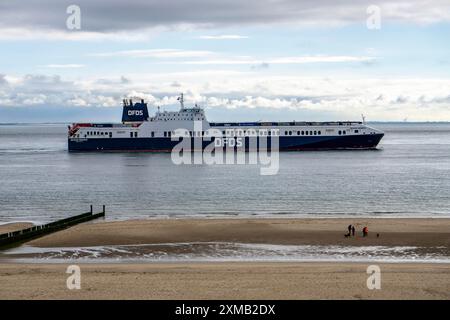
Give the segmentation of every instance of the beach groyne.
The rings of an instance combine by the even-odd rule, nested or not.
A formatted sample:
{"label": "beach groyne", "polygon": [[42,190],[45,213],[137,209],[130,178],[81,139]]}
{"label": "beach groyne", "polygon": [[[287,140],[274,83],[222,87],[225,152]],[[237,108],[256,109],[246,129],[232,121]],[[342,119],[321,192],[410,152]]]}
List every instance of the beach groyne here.
{"label": "beach groyne", "polygon": [[91,205],[89,212],[83,213],[78,215],[63,219],[59,220],[46,224],[35,226],[29,228],[7,233],[0,234],[0,248],[16,245],[26,241],[40,237],[75,225],[81,223],[96,219],[105,216],[105,206],[103,205],[102,211],[97,213],[93,213],[93,206]]}

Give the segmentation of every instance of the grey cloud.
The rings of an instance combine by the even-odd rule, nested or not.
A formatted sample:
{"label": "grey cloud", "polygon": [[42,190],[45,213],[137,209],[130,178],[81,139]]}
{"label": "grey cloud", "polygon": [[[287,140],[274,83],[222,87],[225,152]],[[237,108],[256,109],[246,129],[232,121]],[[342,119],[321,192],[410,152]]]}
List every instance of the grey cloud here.
{"label": "grey cloud", "polygon": [[132,82],[127,78],[125,76],[121,76],[120,80],[122,84],[128,84]]}
{"label": "grey cloud", "polygon": [[180,82],[176,81],[175,81],[171,83],[170,86],[175,88],[179,88],[183,86],[182,85]]}
{"label": "grey cloud", "polygon": [[253,65],[251,67],[252,70],[257,70],[268,69],[270,65],[268,64],[270,63],[266,63],[264,62],[259,64]]}
{"label": "grey cloud", "polygon": [[3,85],[7,84],[9,82],[6,80],[6,76],[4,74],[0,74],[0,86]]}
{"label": "grey cloud", "polygon": [[398,96],[396,100],[395,99],[395,103],[402,104],[407,102],[408,100],[408,98],[403,96]]}
{"label": "grey cloud", "polygon": [[[345,23],[352,22],[365,23],[367,16],[366,9],[373,2],[369,1],[356,2],[352,0],[322,0],[310,1],[288,0],[230,0],[226,1],[210,0],[99,0],[95,1],[87,0],[63,0],[59,1],[49,0],[25,0],[21,1],[8,1],[0,4],[0,28],[33,28],[66,30],[67,6],[75,4],[81,7],[82,30],[103,32],[126,31],[150,28],[159,26],[174,27],[181,25],[207,26],[239,26],[251,24],[284,23],[297,23],[301,24],[322,23]],[[376,2],[381,8],[382,19],[430,23],[450,20],[450,5],[448,1],[442,0],[410,0],[406,6],[404,1],[390,1],[385,0]]]}

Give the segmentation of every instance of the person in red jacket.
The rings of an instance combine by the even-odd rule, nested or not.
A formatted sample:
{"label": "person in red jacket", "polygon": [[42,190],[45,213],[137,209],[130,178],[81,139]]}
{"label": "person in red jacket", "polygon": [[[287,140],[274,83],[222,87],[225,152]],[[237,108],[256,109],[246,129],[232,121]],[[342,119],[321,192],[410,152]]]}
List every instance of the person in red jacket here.
{"label": "person in red jacket", "polygon": [[368,228],[366,225],[363,229],[363,237],[367,237],[368,235]]}

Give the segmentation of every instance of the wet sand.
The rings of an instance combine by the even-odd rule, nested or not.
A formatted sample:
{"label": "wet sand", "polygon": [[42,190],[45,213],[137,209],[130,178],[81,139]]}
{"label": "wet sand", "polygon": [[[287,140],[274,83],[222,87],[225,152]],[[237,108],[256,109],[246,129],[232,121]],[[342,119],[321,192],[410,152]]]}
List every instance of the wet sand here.
{"label": "wet sand", "polygon": [[0,234],[11,232],[28,228],[32,227],[34,225],[31,223],[24,222],[20,222],[18,223],[12,223],[4,224],[0,225]]}
{"label": "wet sand", "polygon": [[[168,219],[164,220],[135,220],[108,222],[85,223],[29,242],[28,245],[40,247],[66,247],[143,244],[193,242],[229,242],[275,244],[364,246],[371,245],[394,246],[443,247],[450,248],[450,219]],[[357,233],[355,237],[348,238],[344,237],[348,224],[356,225]],[[364,225],[369,227],[369,236],[363,239],[361,232]]]}
{"label": "wet sand", "polygon": [[450,299],[450,269],[448,265],[430,264],[380,264],[381,272],[381,290],[370,290],[366,287],[368,264],[336,263],[184,263],[156,264],[97,264],[81,265],[81,290],[68,290],[66,286],[66,269],[68,265],[47,265],[0,264],[0,299]]}

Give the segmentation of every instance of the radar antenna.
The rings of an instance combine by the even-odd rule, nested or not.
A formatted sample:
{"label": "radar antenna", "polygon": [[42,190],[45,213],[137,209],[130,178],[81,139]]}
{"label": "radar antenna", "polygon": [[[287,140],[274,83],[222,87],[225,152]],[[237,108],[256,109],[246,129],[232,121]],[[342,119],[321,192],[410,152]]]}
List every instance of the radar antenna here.
{"label": "radar antenna", "polygon": [[362,118],[362,122],[365,126],[366,122],[366,119],[364,115],[365,114],[361,114]]}

